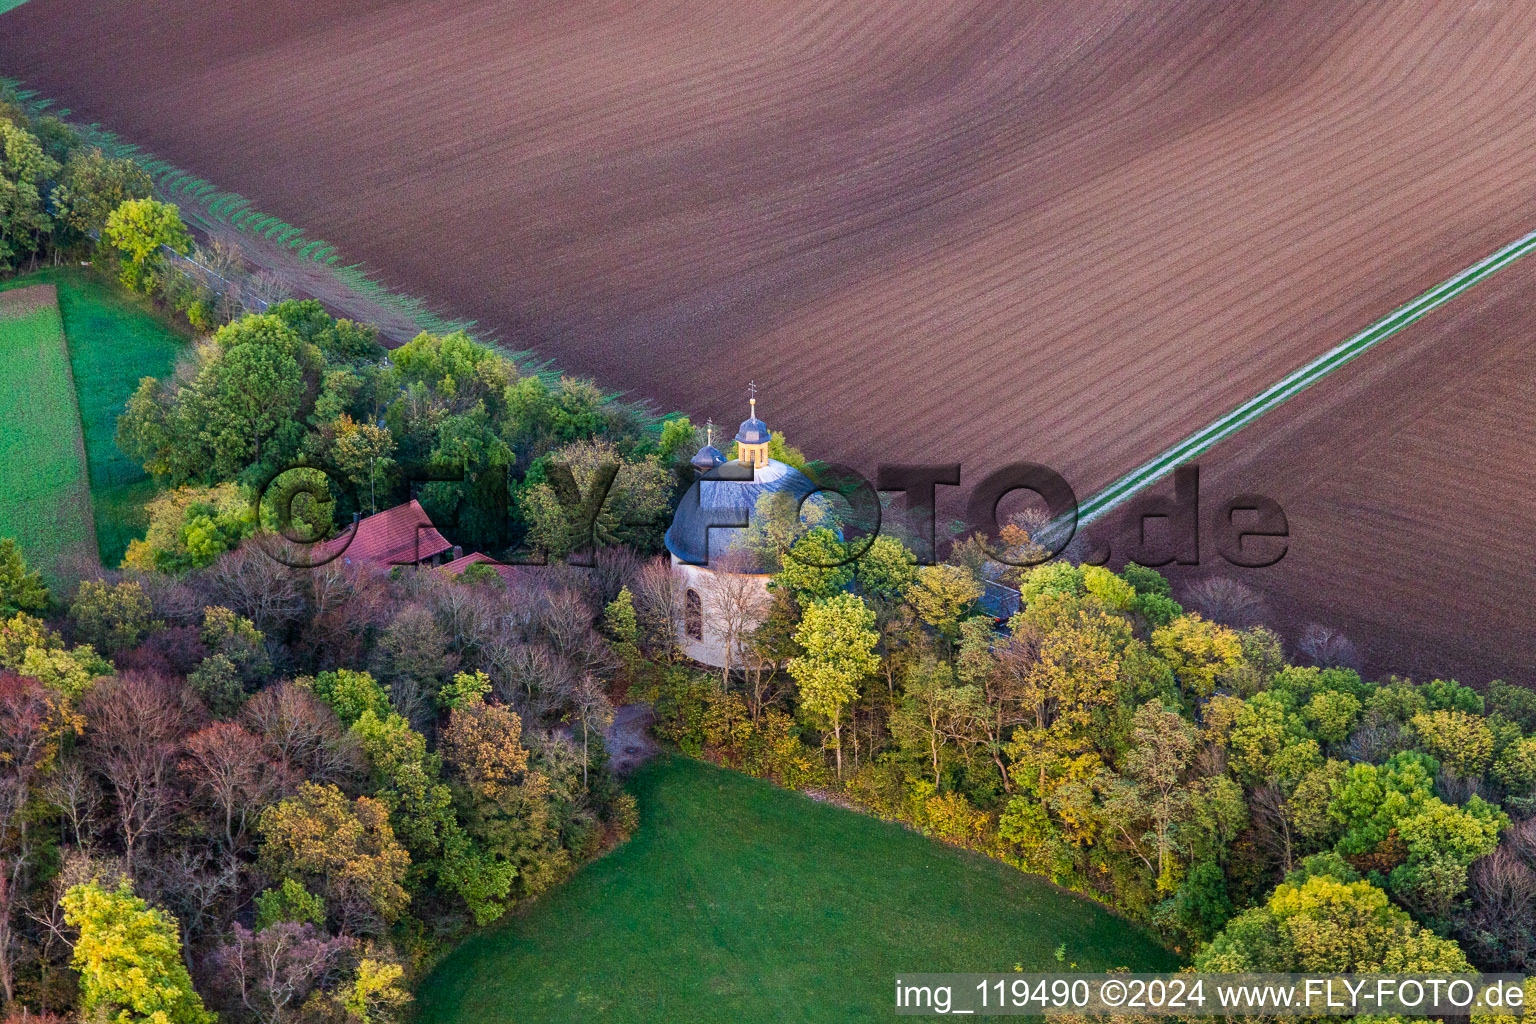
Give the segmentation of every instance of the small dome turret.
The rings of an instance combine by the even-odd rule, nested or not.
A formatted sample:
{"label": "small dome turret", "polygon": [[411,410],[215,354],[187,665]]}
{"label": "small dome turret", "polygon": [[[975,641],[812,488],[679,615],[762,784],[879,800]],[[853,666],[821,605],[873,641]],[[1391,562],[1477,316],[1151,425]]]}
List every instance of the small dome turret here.
{"label": "small dome turret", "polygon": [[691,460],[692,465],[699,473],[705,473],[725,463],[727,460],[721,451],[712,444],[712,421],[707,426],[707,435],[706,445],[701,448]]}
{"label": "small dome turret", "polygon": [[765,466],[769,460],[769,445],[773,437],[766,424],[757,417],[755,407],[757,386],[753,381],[749,386],[749,395],[750,411],[749,418],[742,422],[735,438],[738,446],[737,460],[741,463],[755,468]]}

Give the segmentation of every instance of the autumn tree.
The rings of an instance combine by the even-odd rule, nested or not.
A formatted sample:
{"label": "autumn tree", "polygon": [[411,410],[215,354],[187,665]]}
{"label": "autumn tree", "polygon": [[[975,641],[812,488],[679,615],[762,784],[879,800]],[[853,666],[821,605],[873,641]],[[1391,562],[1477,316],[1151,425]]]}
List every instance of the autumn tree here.
{"label": "autumn tree", "polygon": [[1494,736],[1483,716],[1459,710],[1437,710],[1416,714],[1410,723],[1419,740],[1420,746],[1443,765],[1462,777],[1481,775],[1490,765],[1494,748]]}
{"label": "autumn tree", "polygon": [[148,907],[125,881],[112,891],[96,883],[81,883],[70,888],[62,898],[66,924],[78,931],[72,963],[80,975],[80,1008],[86,1019],[98,1014],[123,1023],[143,1021],[147,1024],[214,1024],[215,1015],[207,1011],[193,986],[182,956],[176,921],[160,909]]}
{"label": "autumn tree", "polygon": [[1215,690],[1218,676],[1237,667],[1242,661],[1242,648],[1237,634],[1231,629],[1203,619],[1198,615],[1189,613],[1152,632],[1151,646],[1171,667],[1183,686],[1200,696],[1208,696]]}
{"label": "autumn tree", "polygon": [[[535,861],[557,844],[548,804],[549,779],[530,767],[529,753],[523,744],[522,719],[505,705],[480,703],[453,710],[442,736],[441,748],[467,829],[497,862],[497,872],[508,884],[527,873]],[[530,878],[522,877],[523,891],[529,891]]]}
{"label": "autumn tree", "polygon": [[72,721],[59,698],[33,679],[0,671],[0,987],[8,1005],[15,997],[15,969],[19,950],[18,921],[22,898],[30,891],[39,859],[50,847],[48,832],[37,827],[48,812],[46,782],[57,767],[60,743],[72,729]]}
{"label": "autumn tree", "polygon": [[1302,881],[1281,883],[1265,904],[1238,915],[1194,960],[1196,971],[1224,973],[1265,972],[1352,973],[1458,973],[1472,970],[1458,945],[1415,923],[1406,912],[1391,904],[1384,891],[1364,881],[1345,881],[1329,875],[1315,875]]}
{"label": "autumn tree", "polygon": [[292,879],[325,899],[326,907],[342,931],[358,934],[375,934],[401,914],[410,899],[403,885],[410,859],[389,825],[386,805],[366,795],[351,801],[335,786],[303,782],[297,794],[263,810],[256,824],[262,840],[258,864],[276,881]]}
{"label": "autumn tree", "polygon": [[914,581],[907,587],[906,597],[922,621],[932,628],[943,638],[952,641],[958,638],[960,622],[982,596],[983,587],[967,569],[949,563],[919,567]]}

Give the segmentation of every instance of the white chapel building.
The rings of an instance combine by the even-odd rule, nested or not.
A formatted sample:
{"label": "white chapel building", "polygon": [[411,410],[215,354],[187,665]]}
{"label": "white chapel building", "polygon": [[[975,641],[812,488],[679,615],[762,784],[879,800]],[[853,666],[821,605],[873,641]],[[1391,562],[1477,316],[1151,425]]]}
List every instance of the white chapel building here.
{"label": "white chapel building", "polygon": [[[734,615],[721,606],[726,599],[739,604],[743,592],[755,593],[759,609],[766,609],[769,568],[744,545],[747,524],[765,495],[784,492],[802,500],[819,488],[802,472],[768,456],[772,433],[756,414],[754,393],[749,418],[742,422],[735,437],[738,458],[729,461],[712,443],[712,435],[691,461],[699,476],[680,503],[664,539],[683,593],[683,617],[679,638],[686,655],[696,662],[717,667],[741,663],[741,651],[727,652],[730,627],[722,624]],[[738,627],[737,634],[745,634],[758,624],[754,621]],[[721,585],[725,575],[731,577],[731,585]]]}

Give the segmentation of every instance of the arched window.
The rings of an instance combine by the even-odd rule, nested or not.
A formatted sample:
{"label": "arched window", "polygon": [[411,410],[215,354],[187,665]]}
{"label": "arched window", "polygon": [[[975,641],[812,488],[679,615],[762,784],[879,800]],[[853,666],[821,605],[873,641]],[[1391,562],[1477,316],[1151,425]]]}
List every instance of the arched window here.
{"label": "arched window", "polygon": [[688,637],[695,640],[703,640],[703,625],[702,604],[700,596],[697,591],[690,588],[686,591],[685,598],[684,620],[685,632]]}

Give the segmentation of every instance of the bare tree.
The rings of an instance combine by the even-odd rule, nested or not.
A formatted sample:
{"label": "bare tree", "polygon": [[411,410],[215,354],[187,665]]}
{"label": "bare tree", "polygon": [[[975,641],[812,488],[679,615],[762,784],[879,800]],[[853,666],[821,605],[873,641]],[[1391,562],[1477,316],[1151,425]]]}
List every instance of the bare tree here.
{"label": "bare tree", "polygon": [[233,862],[246,845],[247,832],[253,816],[282,792],[281,771],[267,759],[262,738],[234,723],[216,722],[195,733],[186,740],[180,770],[192,786],[193,794],[209,813],[213,833],[221,838],[226,859]]}
{"label": "bare tree", "polygon": [[258,629],[269,635],[281,635],[300,620],[306,610],[301,585],[301,574],[310,572],[283,564],[258,545],[248,545],[224,554],[201,574],[200,582],[206,593],[205,604],[227,607],[253,622]]}
{"label": "bare tree", "polygon": [[140,885],[143,892],[171,910],[181,929],[183,960],[190,973],[196,973],[197,968],[192,956],[194,949],[204,937],[221,929],[233,916],[232,898],[239,892],[242,862],[228,857],[215,857],[209,849],[177,844],[145,867]]}
{"label": "bare tree", "polygon": [[247,290],[249,294],[269,304],[280,302],[290,298],[293,293],[293,284],[287,272],[279,269],[263,269],[249,279]]}
{"label": "bare tree", "polygon": [[733,668],[747,657],[749,647],[746,641],[751,631],[767,614],[768,600],[761,577],[747,572],[751,568],[750,555],[733,549],[719,559],[715,571],[705,577],[704,587],[708,606],[713,613],[714,623],[723,642],[724,660],[721,671],[721,686],[728,686]]}
{"label": "bare tree", "polygon": [[358,664],[362,659],[368,634],[386,623],[392,610],[390,592],[383,572],[376,567],[360,563],[350,564],[339,558],[306,572],[302,577],[307,619],[301,634],[301,647],[314,654],[314,665],[321,667]]}
{"label": "bare tree", "polygon": [[1315,665],[1323,667],[1336,667],[1359,668],[1360,660],[1354,644],[1340,631],[1318,624],[1312,624],[1306,628],[1298,642],[1298,650]]}
{"label": "bare tree", "polygon": [[593,578],[598,602],[604,607],[618,596],[619,591],[626,586],[632,586],[633,581],[645,563],[633,550],[625,546],[611,546],[597,549],[594,556]]}
{"label": "bare tree", "polygon": [[101,777],[112,799],[115,818],[130,873],[137,871],[144,843],[160,834],[172,822],[178,797],[176,770],[185,736],[207,714],[183,687],[165,678],[147,674],[125,673],[97,684],[80,707],[86,721],[85,742],[89,763]]}
{"label": "bare tree", "polygon": [[287,768],[282,782],[284,793],[292,792],[299,782],[307,779],[321,785],[334,784],[349,790],[365,770],[364,757],[356,739],[344,729],[333,711],[310,692],[289,681],[262,690],[242,707],[241,721],[247,728],[261,737],[266,756]]}
{"label": "bare tree", "polygon": [[648,563],[636,574],[632,587],[637,617],[641,629],[642,645],[653,653],[670,660],[676,656],[683,619],[683,589],[667,558],[658,558]]}
{"label": "bare tree", "polygon": [[94,773],[76,759],[71,759],[64,762],[44,783],[44,797],[61,813],[62,839],[65,843],[71,843],[87,854],[91,853],[97,834],[103,798],[101,787]]}
{"label": "bare tree", "polygon": [[1259,846],[1268,852],[1279,864],[1283,873],[1291,871],[1293,865],[1295,846],[1295,835],[1289,807],[1284,792],[1279,786],[1271,784],[1254,789],[1250,802],[1250,808],[1253,830]]}
{"label": "bare tree", "polygon": [[590,675],[583,675],[571,694],[572,714],[580,728],[582,739],[582,782],[584,792],[588,786],[588,771],[590,763],[589,739],[592,732],[603,733],[613,721],[614,709],[599,681]]}
{"label": "bare tree", "polygon": [[282,922],[254,932],[237,923],[213,957],[212,988],[260,1024],[282,1024],[307,1018],[302,1008],[309,994],[336,981],[357,947],[356,940],[346,937],[331,938],[316,930],[313,925]]}
{"label": "bare tree", "polygon": [[1228,577],[1207,577],[1189,586],[1185,592],[1183,602],[1185,607],[1199,613],[1207,619],[1237,628],[1243,628],[1261,623],[1266,618],[1267,608],[1261,595],[1251,587]]}

